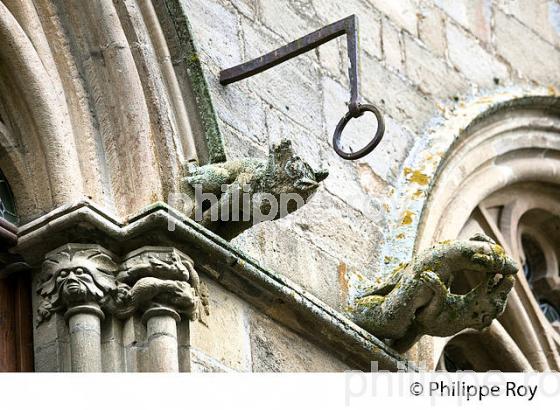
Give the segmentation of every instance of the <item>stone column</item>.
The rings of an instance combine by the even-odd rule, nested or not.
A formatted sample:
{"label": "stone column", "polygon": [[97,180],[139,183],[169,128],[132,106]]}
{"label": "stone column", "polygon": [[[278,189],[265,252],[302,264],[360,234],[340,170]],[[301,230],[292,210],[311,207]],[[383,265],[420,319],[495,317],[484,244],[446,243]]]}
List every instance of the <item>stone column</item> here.
{"label": "stone column", "polygon": [[146,323],[149,355],[150,361],[149,367],[152,372],[179,372],[179,362],[177,332],[177,324],[180,320],[180,316],[175,310],[164,307],[151,307],[143,314],[143,321]]}
{"label": "stone column", "polygon": [[101,341],[101,321],[105,318],[102,310],[95,304],[89,305],[81,305],[68,309],[65,316],[68,322],[69,328],[71,352],[71,368],[73,372],[102,372]]}
{"label": "stone column", "polygon": [[[123,268],[117,278],[120,283],[126,284],[129,288],[124,298],[127,302],[121,305],[120,309],[128,315],[138,310],[143,313],[142,319],[146,326],[150,362],[148,367],[148,371],[159,372],[179,372],[179,360],[177,334],[177,323],[182,319],[191,320],[197,317],[199,307],[204,305],[205,292],[201,292],[199,276],[194,269],[192,260],[186,255],[173,248],[159,247],[143,247],[127,255],[123,264]],[[116,315],[123,315],[117,310]]]}
{"label": "stone column", "polygon": [[71,370],[75,372],[102,372],[101,347],[101,321],[105,318],[101,306],[105,304],[109,293],[115,292],[117,288],[115,278],[117,267],[110,252],[96,245],[68,244],[48,254],[45,259],[42,268],[43,279],[39,286],[38,293],[42,297],[37,313],[39,326],[55,313],[63,313],[69,327],[71,358]]}

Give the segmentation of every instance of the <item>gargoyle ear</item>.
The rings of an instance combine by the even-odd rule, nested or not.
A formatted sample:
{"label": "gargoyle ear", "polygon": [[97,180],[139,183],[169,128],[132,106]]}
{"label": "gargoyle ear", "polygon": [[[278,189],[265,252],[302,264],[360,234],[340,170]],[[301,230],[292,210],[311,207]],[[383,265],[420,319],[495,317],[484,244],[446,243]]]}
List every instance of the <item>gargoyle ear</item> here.
{"label": "gargoyle ear", "polygon": [[287,162],[291,158],[295,156],[295,153],[292,147],[292,143],[290,140],[282,139],[279,144],[272,146],[271,154],[277,162]]}
{"label": "gargoyle ear", "polygon": [[484,234],[480,233],[475,233],[469,240],[473,241],[486,242],[493,244],[496,244],[496,242],[490,237]]}
{"label": "gargoyle ear", "polygon": [[327,178],[329,174],[328,170],[325,170],[324,169],[314,172],[316,181],[319,182],[320,182]]}

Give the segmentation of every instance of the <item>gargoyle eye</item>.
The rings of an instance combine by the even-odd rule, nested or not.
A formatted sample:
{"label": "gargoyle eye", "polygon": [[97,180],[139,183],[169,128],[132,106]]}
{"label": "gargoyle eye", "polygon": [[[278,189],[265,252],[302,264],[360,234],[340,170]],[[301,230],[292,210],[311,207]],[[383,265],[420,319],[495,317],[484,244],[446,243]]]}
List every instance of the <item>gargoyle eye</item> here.
{"label": "gargoyle eye", "polygon": [[84,270],[81,268],[77,268],[75,272],[77,275],[81,275],[84,274]]}
{"label": "gargoyle eye", "polygon": [[63,271],[60,271],[59,276],[63,278],[67,276],[68,274],[69,273],[65,270],[61,270]]}

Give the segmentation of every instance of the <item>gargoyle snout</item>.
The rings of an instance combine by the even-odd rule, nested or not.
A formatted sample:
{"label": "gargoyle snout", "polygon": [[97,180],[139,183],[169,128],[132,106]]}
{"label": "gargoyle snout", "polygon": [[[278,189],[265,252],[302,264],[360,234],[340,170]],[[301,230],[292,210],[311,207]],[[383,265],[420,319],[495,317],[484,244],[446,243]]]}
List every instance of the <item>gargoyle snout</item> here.
{"label": "gargoyle snout", "polygon": [[508,275],[514,275],[519,271],[519,267],[518,265],[513,259],[506,255],[504,258],[503,274]]}
{"label": "gargoyle snout", "polygon": [[329,174],[329,171],[324,169],[314,172],[316,181],[319,182],[320,182],[327,178]]}

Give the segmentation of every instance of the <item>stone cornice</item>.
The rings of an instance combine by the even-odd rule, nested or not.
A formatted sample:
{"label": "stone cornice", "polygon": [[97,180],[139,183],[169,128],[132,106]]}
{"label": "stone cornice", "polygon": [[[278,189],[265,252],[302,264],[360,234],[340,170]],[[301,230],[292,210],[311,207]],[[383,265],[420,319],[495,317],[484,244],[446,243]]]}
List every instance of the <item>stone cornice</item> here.
{"label": "stone cornice", "polygon": [[171,246],[192,257],[197,270],[206,274],[274,319],[338,355],[344,361],[363,370],[370,370],[371,362],[376,361],[380,369],[397,370],[403,366],[415,371],[415,367],[378,339],[355,324],[342,314],[327,305],[282,275],[268,270],[235,248],[231,244],[164,204],[156,203],[123,221],[118,220],[89,201],[85,200],[74,204],[56,209],[40,218],[20,227],[18,231],[18,244],[13,250],[20,253],[30,265],[37,265],[45,254],[69,242],[92,241],[117,254],[125,254],[144,246]]}

